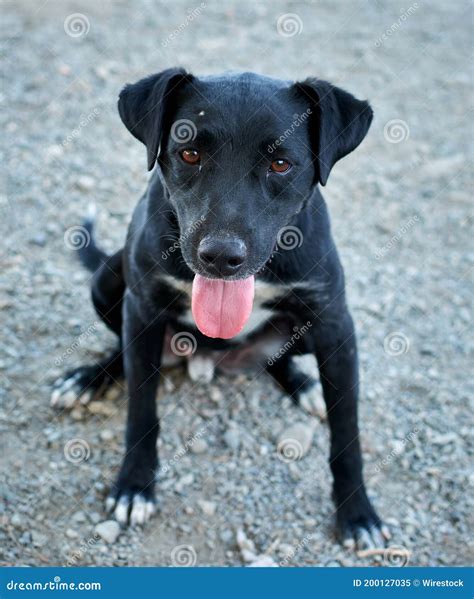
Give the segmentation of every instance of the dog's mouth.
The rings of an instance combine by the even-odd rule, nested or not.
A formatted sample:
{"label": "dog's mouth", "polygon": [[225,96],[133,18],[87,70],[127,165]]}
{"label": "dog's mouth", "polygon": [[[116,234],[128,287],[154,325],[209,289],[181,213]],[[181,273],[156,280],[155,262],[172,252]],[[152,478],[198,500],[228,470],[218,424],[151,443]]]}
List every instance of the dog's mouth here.
{"label": "dog's mouth", "polygon": [[251,314],[253,305],[255,279],[253,275],[243,279],[234,280],[214,279],[205,278],[197,273],[194,278],[192,289],[192,313],[196,324],[201,333],[212,338],[229,339],[236,336],[243,329]]}

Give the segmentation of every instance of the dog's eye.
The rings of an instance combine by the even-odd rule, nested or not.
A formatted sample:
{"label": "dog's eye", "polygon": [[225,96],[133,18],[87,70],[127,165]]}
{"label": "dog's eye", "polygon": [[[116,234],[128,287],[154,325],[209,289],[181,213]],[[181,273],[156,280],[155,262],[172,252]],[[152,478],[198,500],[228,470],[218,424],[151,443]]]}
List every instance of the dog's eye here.
{"label": "dog's eye", "polygon": [[180,155],[183,161],[189,164],[194,165],[199,163],[200,161],[200,154],[197,150],[191,149],[185,149],[180,152]]}
{"label": "dog's eye", "polygon": [[286,172],[290,169],[292,165],[287,161],[283,159],[279,159],[272,161],[270,167],[270,171],[281,174]]}

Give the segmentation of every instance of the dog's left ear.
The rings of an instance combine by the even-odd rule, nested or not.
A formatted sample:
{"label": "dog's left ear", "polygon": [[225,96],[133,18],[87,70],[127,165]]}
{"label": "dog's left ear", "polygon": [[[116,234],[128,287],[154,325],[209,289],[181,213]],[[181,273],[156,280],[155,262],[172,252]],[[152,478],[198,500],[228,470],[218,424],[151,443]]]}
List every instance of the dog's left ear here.
{"label": "dog's left ear", "polygon": [[314,149],[313,153],[317,176],[317,180],[324,186],[327,181],[330,171],[336,162],[351,152],[361,143],[368,131],[373,117],[373,112],[368,102],[358,100],[349,93],[324,81],[311,78],[296,84],[297,89],[311,101],[311,108],[317,110],[310,120],[310,125],[313,129],[314,141]]}
{"label": "dog's left ear", "polygon": [[163,130],[166,110],[174,93],[185,81],[189,81],[193,78],[183,69],[171,68],[141,80],[134,84],[127,84],[119,95],[118,108],[121,119],[129,131],[139,140],[146,145],[147,150],[148,170],[152,170],[158,157]]}

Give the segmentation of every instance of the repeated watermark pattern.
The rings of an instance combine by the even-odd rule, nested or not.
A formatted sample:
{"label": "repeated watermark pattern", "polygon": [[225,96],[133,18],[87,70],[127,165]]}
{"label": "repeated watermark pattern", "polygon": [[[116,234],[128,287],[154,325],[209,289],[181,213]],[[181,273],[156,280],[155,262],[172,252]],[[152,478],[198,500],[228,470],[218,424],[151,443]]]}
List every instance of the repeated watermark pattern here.
{"label": "repeated watermark pattern", "polygon": [[170,471],[171,468],[180,460],[191,451],[197,440],[200,440],[204,435],[207,429],[207,426],[201,428],[185,441],[183,445],[176,451],[171,459],[167,460],[165,464],[160,464],[159,475],[163,475]]}
{"label": "repeated watermark pattern", "polygon": [[89,33],[90,28],[90,24],[89,20],[87,16],[81,13],[74,13],[67,16],[64,22],[64,30],[67,35],[74,38],[77,38],[85,36]]}
{"label": "repeated watermark pattern", "polygon": [[86,247],[90,244],[91,240],[91,236],[89,232],[86,227],[79,225],[75,225],[67,229],[64,234],[64,243],[67,249],[76,251],[82,249]]}
{"label": "repeated watermark pattern", "polygon": [[79,438],[74,438],[65,443],[63,452],[66,460],[74,464],[78,464],[84,462],[88,460],[90,456],[90,447],[86,440]]}
{"label": "repeated watermark pattern", "polygon": [[192,567],[196,565],[197,561],[197,555],[195,550],[192,545],[183,544],[181,545],[175,546],[171,552],[171,562],[173,566],[182,567]]}
{"label": "repeated watermark pattern", "polygon": [[419,215],[415,214],[406,221],[403,224],[397,231],[383,247],[378,249],[375,253],[375,258],[378,260],[384,257],[393,247],[399,243],[404,235],[416,224],[420,221]]}
{"label": "repeated watermark pattern", "polygon": [[206,2],[201,2],[197,7],[188,10],[188,13],[185,20],[164,39],[161,43],[162,47],[165,48],[169,46],[194,20],[200,16],[206,7]]}
{"label": "repeated watermark pattern", "polygon": [[279,35],[286,38],[292,37],[300,34],[303,30],[303,23],[301,19],[298,14],[294,13],[285,13],[280,16],[277,20],[276,28]]}
{"label": "repeated watermark pattern", "polygon": [[407,353],[410,348],[410,342],[408,337],[402,332],[397,331],[389,334],[384,338],[384,350],[388,355],[397,357]]}
{"label": "repeated watermark pattern", "polygon": [[74,354],[84,341],[89,338],[92,334],[96,332],[99,325],[99,321],[95,321],[84,331],[79,335],[76,338],[72,344],[59,356],[55,358],[54,363],[56,366],[60,366],[67,359]]}
{"label": "repeated watermark pattern", "polygon": [[276,352],[267,360],[267,364],[271,366],[281,358],[284,354],[288,352],[301,337],[307,333],[309,329],[313,326],[312,322],[308,320],[301,328],[295,327],[294,332],[290,339],[284,343],[280,349]]}
{"label": "repeated watermark pattern", "polygon": [[101,539],[100,535],[96,533],[89,539],[83,541],[79,546],[71,555],[67,561],[65,566],[71,567],[76,566],[82,561],[84,557]]}
{"label": "repeated watermark pattern", "polygon": [[400,143],[409,139],[410,134],[410,130],[407,122],[401,119],[391,119],[385,124],[383,132],[385,140],[389,143],[396,144]]}
{"label": "repeated watermark pattern", "polygon": [[407,445],[420,433],[420,428],[414,427],[403,439],[399,441],[389,454],[388,454],[382,459],[377,462],[374,467],[374,473],[379,473],[388,465],[402,453]]}
{"label": "repeated watermark pattern", "polygon": [[407,9],[402,11],[399,17],[390,27],[385,30],[383,34],[376,39],[374,43],[375,47],[380,47],[391,37],[397,32],[399,31],[402,26],[407,20],[410,16],[414,14],[419,7],[418,1],[416,2]]}
{"label": "repeated watermark pattern", "polygon": [[303,448],[301,444],[297,439],[290,438],[286,438],[281,440],[278,444],[277,449],[279,458],[286,463],[294,462],[300,460],[303,456],[304,452]]}
{"label": "repeated watermark pattern", "polygon": [[179,119],[173,123],[170,132],[171,137],[175,142],[180,143],[187,143],[194,140],[197,134],[197,128],[194,122],[188,119]]}
{"label": "repeated watermark pattern", "polygon": [[88,115],[81,115],[79,125],[72,130],[71,133],[66,136],[61,143],[62,147],[66,147],[78,138],[81,134],[82,130],[95,120],[99,116],[100,112],[99,108],[95,107]]}
{"label": "repeated watermark pattern", "polygon": [[194,223],[182,234],[180,234],[179,238],[171,245],[165,250],[163,250],[161,256],[163,260],[168,260],[169,256],[181,247],[183,242],[187,239],[200,228],[206,219],[205,216],[202,216]]}
{"label": "repeated watermark pattern", "polygon": [[403,567],[408,565],[411,554],[409,550],[402,546],[394,546],[387,547],[383,553],[383,565],[389,567]]}
{"label": "repeated watermark pattern", "polygon": [[192,354],[194,354],[197,348],[197,341],[193,334],[189,332],[177,332],[171,339],[170,345],[173,353],[178,356],[189,356]]}
{"label": "repeated watermark pattern", "polygon": [[291,124],[273,143],[268,145],[267,150],[270,155],[286,140],[303,124],[304,124],[309,117],[312,113],[312,109],[308,108],[307,110],[300,114],[293,115],[293,120]]}
{"label": "repeated watermark pattern", "polygon": [[301,541],[296,545],[283,557],[279,563],[279,566],[282,567],[288,566],[288,565],[294,558],[299,551],[304,548],[313,537],[313,535],[305,535]]}
{"label": "repeated watermark pattern", "polygon": [[302,231],[296,226],[288,225],[279,230],[277,236],[277,245],[280,249],[285,250],[292,250],[301,247],[304,239]]}

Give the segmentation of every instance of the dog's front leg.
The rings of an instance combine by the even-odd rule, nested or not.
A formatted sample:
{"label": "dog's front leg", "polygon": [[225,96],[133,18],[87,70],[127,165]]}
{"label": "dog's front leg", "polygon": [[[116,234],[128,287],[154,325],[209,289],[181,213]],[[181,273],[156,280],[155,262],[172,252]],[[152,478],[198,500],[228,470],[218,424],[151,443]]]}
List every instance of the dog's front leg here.
{"label": "dog's front leg", "polygon": [[386,532],[381,523],[367,496],[363,479],[361,451],[360,447],[357,409],[358,397],[358,365],[356,339],[352,319],[345,306],[339,306],[338,311],[327,314],[325,310],[323,321],[314,324],[313,330],[317,357],[330,431],[330,467],[333,475],[338,529],[345,543],[357,542],[359,547],[383,546]]}
{"label": "dog's front leg", "polygon": [[156,446],[159,424],[156,409],[156,398],[165,324],[158,318],[147,324],[140,318],[136,298],[128,291],[124,302],[123,343],[125,373],[127,378],[129,398],[126,437],[126,451],[113,493],[108,502],[109,509],[114,509],[115,518],[122,523],[126,523],[130,517],[130,524],[142,524],[153,514],[155,505],[154,488],[158,459]]}

